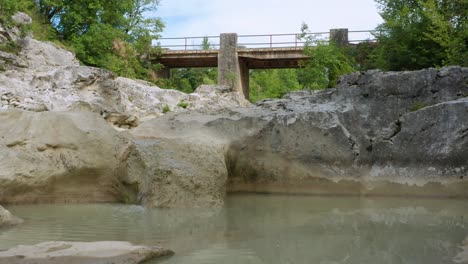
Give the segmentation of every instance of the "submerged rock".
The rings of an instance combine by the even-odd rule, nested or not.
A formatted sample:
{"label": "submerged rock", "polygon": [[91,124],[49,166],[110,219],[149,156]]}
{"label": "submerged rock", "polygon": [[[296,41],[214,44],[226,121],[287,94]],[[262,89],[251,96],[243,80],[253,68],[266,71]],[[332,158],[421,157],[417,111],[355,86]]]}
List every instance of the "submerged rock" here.
{"label": "submerged rock", "polygon": [[0,228],[6,226],[10,226],[20,224],[24,221],[23,220],[19,218],[14,216],[7,210],[0,205]]}
{"label": "submerged rock", "polygon": [[463,264],[467,264],[468,262],[468,236],[463,242],[461,246],[460,245],[461,252],[455,256],[453,260],[455,262],[453,263]]}
{"label": "submerged rock", "polygon": [[60,264],[64,263],[71,264],[102,264],[106,263],[121,264],[133,264],[142,263],[154,259],[166,256],[170,256],[175,254],[170,250],[159,247],[142,246],[134,245],[128,242],[107,241],[95,242],[69,242],[56,241],[42,243],[30,246],[18,246],[5,251],[0,251],[0,264]]}

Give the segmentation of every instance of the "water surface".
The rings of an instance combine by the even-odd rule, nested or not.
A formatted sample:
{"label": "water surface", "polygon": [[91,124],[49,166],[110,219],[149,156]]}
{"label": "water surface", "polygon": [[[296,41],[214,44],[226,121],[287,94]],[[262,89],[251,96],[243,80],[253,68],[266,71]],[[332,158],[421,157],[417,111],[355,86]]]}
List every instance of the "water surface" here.
{"label": "water surface", "polygon": [[360,198],[264,195],[232,195],[227,198],[226,207],[218,210],[202,209],[146,209],[140,206],[107,204],[77,205],[36,205],[7,207],[11,212],[25,220],[24,224],[11,229],[0,229],[0,250],[20,244],[34,244],[50,240],[83,241],[121,240],[150,245],[160,245],[173,249],[177,254],[172,258],[154,263],[172,264],[177,263],[237,263],[268,264],[272,263],[363,264],[394,264],[398,263],[417,264],[429,264],[454,263],[452,259],[461,251],[459,247],[468,234],[468,202],[455,200],[422,200],[391,198],[364,199]]}

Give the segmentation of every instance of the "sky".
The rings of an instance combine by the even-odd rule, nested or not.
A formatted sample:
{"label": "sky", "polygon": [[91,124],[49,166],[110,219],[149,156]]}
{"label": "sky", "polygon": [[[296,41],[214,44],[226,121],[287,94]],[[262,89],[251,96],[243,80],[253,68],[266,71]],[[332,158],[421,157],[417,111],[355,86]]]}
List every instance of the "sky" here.
{"label": "sky", "polygon": [[258,34],[268,34],[299,33],[303,21],[307,24],[312,32],[327,32],[332,28],[347,28],[351,30],[370,30],[375,28],[382,20],[378,13],[376,4],[374,0],[162,0],[155,14],[165,22],[166,27],[162,33],[162,37],[190,37],[217,36],[221,33],[229,33],[234,32],[241,35]]}
{"label": "sky", "polygon": [[[327,32],[333,28],[347,28],[351,30],[372,30],[382,21],[377,9],[377,5],[374,0],[162,0],[155,15],[162,19],[166,26],[161,34],[162,38],[218,36],[222,33],[237,33],[241,35],[280,34],[299,33],[302,23],[307,23],[311,32]],[[184,44],[184,40],[160,40],[161,45],[177,45]],[[367,36],[355,34],[354,36],[350,34],[349,39],[367,39]],[[197,45],[201,44],[201,39],[189,40],[188,44]],[[217,39],[210,39],[210,42],[216,44]]]}

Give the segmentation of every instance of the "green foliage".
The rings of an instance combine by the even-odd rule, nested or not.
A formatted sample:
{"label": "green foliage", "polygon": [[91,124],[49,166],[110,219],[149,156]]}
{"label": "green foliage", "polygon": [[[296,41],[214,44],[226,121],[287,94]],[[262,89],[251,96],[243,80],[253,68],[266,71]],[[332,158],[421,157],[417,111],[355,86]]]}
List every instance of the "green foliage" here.
{"label": "green foliage", "polygon": [[155,52],[151,45],[152,41],[163,28],[163,24],[159,19],[148,17],[149,12],[154,11],[159,3],[159,0],[86,0],[79,1],[61,0],[35,0],[38,10],[44,21],[54,28],[58,36],[73,49],[77,56],[84,64],[109,69],[120,75],[132,78],[153,79],[155,67],[149,63],[149,55]]}
{"label": "green foliage", "polygon": [[0,51],[2,51],[8,53],[14,54],[18,55],[21,50],[21,46],[20,48],[15,42],[7,42],[5,43],[0,43]]}
{"label": "green foliage", "polygon": [[7,28],[12,26],[13,22],[11,18],[14,14],[20,10],[20,8],[19,1],[15,0],[3,0],[1,1],[0,2],[0,23],[2,23]]}
{"label": "green foliage", "polygon": [[252,70],[250,73],[250,100],[253,102],[268,98],[280,98],[288,92],[302,89],[302,87],[298,80],[298,75],[296,69],[273,69],[271,70]]}
{"label": "green foliage", "polygon": [[359,71],[364,71],[378,68],[374,59],[374,53],[378,46],[379,43],[367,41],[369,42],[364,42],[353,45],[350,45],[344,48],[345,53],[350,57],[351,57],[353,62],[355,62],[354,67]]}
{"label": "green foliage", "polygon": [[190,105],[189,103],[183,100],[182,100],[176,105],[178,106],[185,109]]}
{"label": "green foliage", "polygon": [[201,48],[203,50],[210,50],[211,48],[211,43],[209,41],[208,37],[204,37],[202,41]]}
{"label": "green foliage", "polygon": [[[179,69],[171,69],[170,75],[169,79],[158,79],[158,85],[162,87],[174,89],[187,93],[192,93],[197,88],[201,85],[206,84],[208,85],[217,83],[218,73],[216,68],[183,68]],[[210,50],[212,46],[207,37],[204,37],[202,43],[200,47],[203,50]]]}
{"label": "green foliage", "polygon": [[306,34],[309,30],[307,25],[303,24],[302,29],[303,37],[306,41],[304,53],[311,58],[302,64],[302,68],[299,72],[299,81],[305,88],[312,89],[321,89],[334,87],[336,84],[339,76],[350,73],[356,70],[355,63],[351,57],[346,53],[346,49],[338,46],[334,43],[326,43],[320,40],[316,39],[311,35],[306,36]]}
{"label": "green foliage", "polygon": [[216,84],[217,80],[217,68],[182,68],[180,69],[171,69],[171,75],[170,79],[158,79],[158,85],[165,88],[169,88],[178,90],[187,93],[191,93],[202,84]]}
{"label": "green foliage", "polygon": [[168,105],[164,105],[162,111],[164,113],[170,112],[171,110],[169,106]]}
{"label": "green foliage", "polygon": [[467,4],[466,0],[376,0],[379,6],[384,23],[379,25],[377,37],[379,45],[374,54],[374,61],[379,68],[386,70],[410,70],[454,64],[467,65],[468,61],[466,45],[468,40],[468,33],[466,16]]}

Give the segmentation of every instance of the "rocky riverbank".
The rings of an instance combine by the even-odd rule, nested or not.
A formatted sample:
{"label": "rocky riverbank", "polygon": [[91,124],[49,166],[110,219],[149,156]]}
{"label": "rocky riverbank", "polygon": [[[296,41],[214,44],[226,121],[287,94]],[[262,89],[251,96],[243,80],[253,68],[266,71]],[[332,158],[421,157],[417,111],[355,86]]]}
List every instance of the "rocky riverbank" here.
{"label": "rocky riverbank", "polygon": [[[278,100],[267,100],[251,105],[225,87],[202,86],[195,93],[187,95],[177,91],[161,89],[148,83],[117,77],[108,71],[78,65],[72,54],[51,44],[16,36],[10,32],[3,37],[22,45],[19,55],[0,53],[0,60],[5,62],[0,78],[0,203],[79,202],[129,202],[161,207],[222,206],[226,192],[301,193],[319,195],[353,195],[468,198],[468,68],[451,67],[410,72],[393,72],[369,71],[343,76],[336,88],[316,92],[304,91],[291,93]],[[183,100],[190,105],[186,108],[179,105]],[[165,105],[172,110],[163,114]]]}

